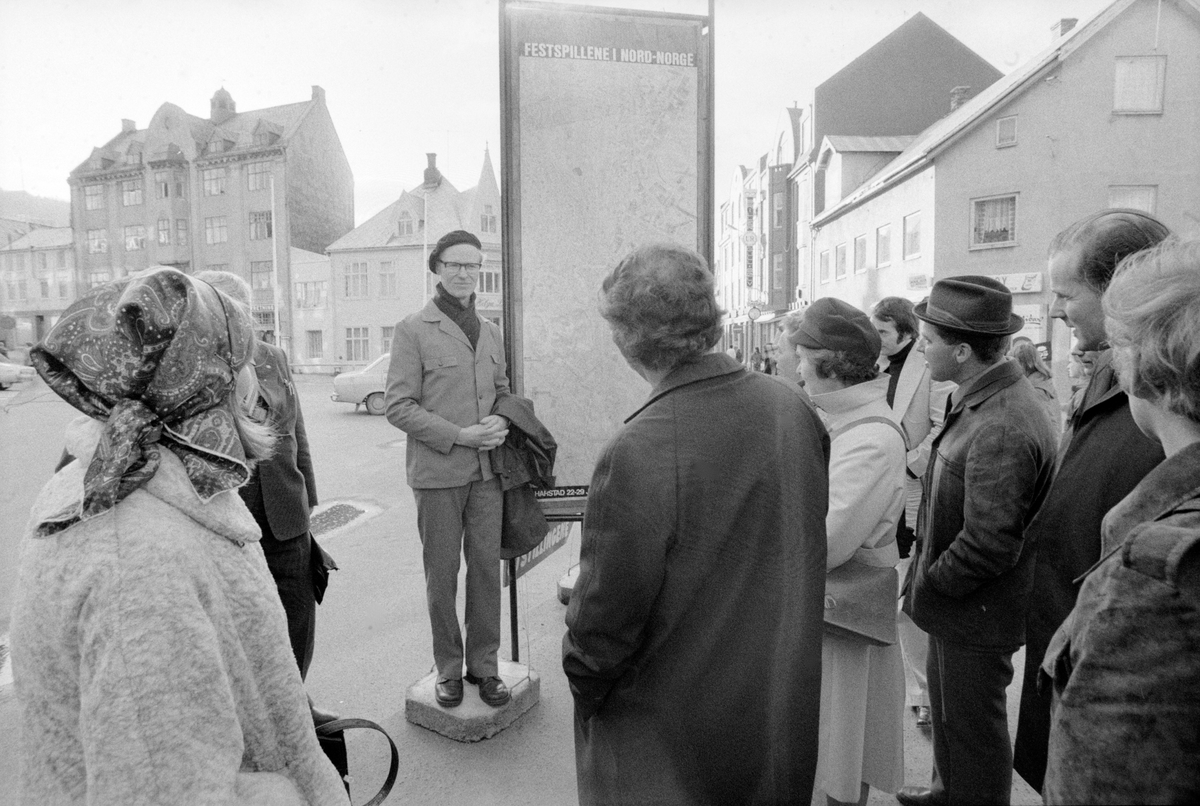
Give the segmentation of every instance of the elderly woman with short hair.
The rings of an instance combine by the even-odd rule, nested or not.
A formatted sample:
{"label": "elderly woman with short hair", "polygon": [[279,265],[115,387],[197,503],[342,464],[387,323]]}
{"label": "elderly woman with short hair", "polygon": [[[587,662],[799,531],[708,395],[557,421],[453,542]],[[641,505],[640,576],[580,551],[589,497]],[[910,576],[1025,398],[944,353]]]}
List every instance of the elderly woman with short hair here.
{"label": "elderly woman with short hair", "polygon": [[67,448],[73,458],[46,485],[31,509],[30,530],[22,544],[12,628],[14,682],[21,715],[21,801],[29,803],[171,804],[345,804],[347,798],[337,772],[321,751],[288,639],[285,617],[260,550],[260,530],[236,492],[256,461],[270,454],[274,435],[248,415],[257,394],[254,374],[248,365],[254,339],[249,314],[211,287],[174,269],[162,268],[97,288],[71,305],[31,356],[50,389],[85,414],[68,428]]}
{"label": "elderly woman with short hair", "polygon": [[579,575],[568,610],[563,662],[575,702],[576,761],[580,804],[807,803],[811,796],[816,753],[825,539],[827,445],[823,427],[794,384],[748,371],[727,354],[711,352],[720,337],[721,313],[714,296],[712,276],[700,255],[676,245],[637,248],[602,283],[601,312],[624,359],[652,388],[648,402],[630,416],[602,452],[592,479],[584,524]]}
{"label": "elderly woman with short hair", "polygon": [[1200,801],[1200,599],[1200,239],[1184,242],[1170,241],[1124,260],[1103,297],[1105,324],[1122,388],[1128,393],[1133,419],[1142,432],[1161,443],[1166,457],[1103,519],[1103,558],[1085,576],[1075,607],[1048,646],[1041,672],[1053,680],[1052,716],[1044,794],[1047,803],[1183,803]]}
{"label": "elderly woman with short hair", "polygon": [[[830,433],[829,506],[826,523],[828,545],[827,568],[833,570],[852,561],[877,568],[894,568],[899,561],[895,532],[905,504],[906,441],[887,401],[889,377],[876,369],[882,340],[866,313],[840,300],[825,297],[812,303],[791,340],[799,357],[799,372]],[[893,794],[904,784],[903,715],[905,684],[900,645],[879,646],[859,637],[825,632],[822,649],[820,744],[816,783],[830,804],[866,804],[870,786]],[[891,576],[892,591],[898,580]]]}

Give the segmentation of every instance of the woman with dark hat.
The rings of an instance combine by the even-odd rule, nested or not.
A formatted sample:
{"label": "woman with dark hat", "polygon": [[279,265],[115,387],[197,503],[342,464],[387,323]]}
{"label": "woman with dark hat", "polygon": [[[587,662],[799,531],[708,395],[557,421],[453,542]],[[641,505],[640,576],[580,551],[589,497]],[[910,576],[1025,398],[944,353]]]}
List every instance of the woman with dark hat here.
{"label": "woman with dark hat", "polygon": [[31,530],[23,540],[12,628],[13,675],[22,718],[22,802],[346,804],[340,777],[317,743],[310,711],[288,641],[286,620],[263,557],[255,545],[261,531],[236,493],[257,460],[270,454],[274,435],[249,417],[248,402],[257,399],[255,375],[248,365],[254,336],[248,315],[210,286],[166,267],[96,289],[70,306],[31,356],[40,375],[57,394],[87,415],[71,424],[66,438],[71,460],[49,481],[32,507]]}
{"label": "woman with dark hat", "polygon": [[[893,568],[900,561],[895,536],[905,498],[906,442],[886,400],[889,378],[876,369],[882,341],[866,313],[833,297],[816,300],[806,311],[798,329],[789,338],[799,357],[799,374],[830,432],[829,503],[826,525],[828,548],[826,568],[832,570],[852,561],[880,568]],[[900,645],[879,646],[860,639],[826,631],[822,643],[820,738],[816,784],[831,804],[865,804],[871,786],[892,794],[904,784],[903,715],[905,684]],[[895,592],[896,578],[892,573],[891,590]]]}

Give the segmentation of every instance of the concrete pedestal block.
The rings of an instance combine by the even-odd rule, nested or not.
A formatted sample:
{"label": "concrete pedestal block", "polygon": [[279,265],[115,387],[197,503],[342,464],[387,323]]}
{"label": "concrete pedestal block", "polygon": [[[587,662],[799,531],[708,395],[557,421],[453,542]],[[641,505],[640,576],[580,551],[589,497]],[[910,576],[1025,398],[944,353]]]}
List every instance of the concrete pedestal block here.
{"label": "concrete pedestal block", "polygon": [[557,597],[560,602],[565,605],[569,604],[571,594],[579,575],[579,566],[575,565],[564,575],[560,579],[557,586]]}
{"label": "concrete pedestal block", "polygon": [[503,707],[491,707],[480,699],[477,686],[464,681],[464,694],[462,702],[453,708],[445,708],[437,703],[434,690],[437,678],[436,672],[432,672],[409,687],[406,694],[405,715],[408,721],[460,742],[475,742],[492,737],[511,725],[540,700],[540,678],[536,672],[523,665],[501,660],[499,664],[499,675],[511,691],[511,700]]}

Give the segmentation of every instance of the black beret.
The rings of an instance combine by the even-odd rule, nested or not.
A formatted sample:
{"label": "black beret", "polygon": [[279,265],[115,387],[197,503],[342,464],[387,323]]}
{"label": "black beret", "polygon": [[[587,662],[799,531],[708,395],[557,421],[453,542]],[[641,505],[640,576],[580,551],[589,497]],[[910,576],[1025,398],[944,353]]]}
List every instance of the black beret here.
{"label": "black beret", "polygon": [[437,274],[437,266],[441,253],[449,247],[460,244],[468,244],[482,251],[482,244],[476,235],[464,230],[456,230],[443,235],[438,241],[428,257],[428,267],[431,272]]}

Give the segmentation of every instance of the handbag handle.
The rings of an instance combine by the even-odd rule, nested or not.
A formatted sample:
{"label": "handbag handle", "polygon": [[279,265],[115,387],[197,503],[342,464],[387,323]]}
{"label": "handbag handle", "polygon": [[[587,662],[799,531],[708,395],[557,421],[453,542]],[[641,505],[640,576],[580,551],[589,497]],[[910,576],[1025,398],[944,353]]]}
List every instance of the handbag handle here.
{"label": "handbag handle", "polygon": [[359,728],[374,730],[384,735],[389,744],[391,756],[389,769],[385,780],[379,792],[363,806],[378,806],[383,803],[390,793],[395,783],[398,774],[399,762],[398,749],[389,734],[378,724],[369,720],[358,718],[343,718],[328,722],[316,727],[316,735],[321,736],[329,736],[348,729]]}

